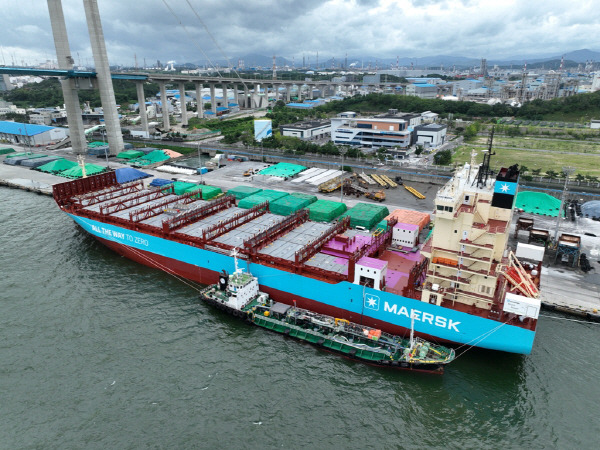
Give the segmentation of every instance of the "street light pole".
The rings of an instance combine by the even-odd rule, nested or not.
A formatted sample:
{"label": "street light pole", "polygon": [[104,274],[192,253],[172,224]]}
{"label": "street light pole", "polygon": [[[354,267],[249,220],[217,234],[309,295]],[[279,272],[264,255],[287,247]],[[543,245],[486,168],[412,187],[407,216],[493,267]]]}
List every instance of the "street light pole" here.
{"label": "street light pole", "polygon": [[[111,168],[110,167],[109,165],[108,152],[106,148],[104,148],[106,162],[107,164],[107,169]],[[103,143],[103,147],[105,147],[105,138],[104,133],[102,133]]]}
{"label": "street light pole", "polygon": [[341,147],[340,146],[339,151],[341,155],[341,168],[342,174],[339,176],[341,177],[340,184],[340,202],[344,201],[343,200],[343,184],[344,166],[343,162],[344,160],[344,156],[347,152],[349,150],[345,147]]}
{"label": "street light pole", "polygon": [[200,142],[198,142],[198,151],[199,165],[199,169],[201,178],[200,182],[201,186],[203,183],[203,179],[202,166],[200,150]]}
{"label": "street light pole", "polygon": [[572,167],[563,167],[563,172],[565,175],[565,182],[562,194],[561,199],[560,207],[558,212],[556,225],[554,237],[554,241],[557,242],[558,234],[560,226],[560,220],[564,205],[565,198],[568,187],[568,177],[576,170]]}

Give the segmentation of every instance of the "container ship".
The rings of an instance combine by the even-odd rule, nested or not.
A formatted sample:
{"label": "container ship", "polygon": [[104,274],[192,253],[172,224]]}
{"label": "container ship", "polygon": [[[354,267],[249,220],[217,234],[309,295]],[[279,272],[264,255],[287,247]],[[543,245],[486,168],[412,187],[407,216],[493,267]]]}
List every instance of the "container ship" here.
{"label": "container ship", "polygon": [[541,258],[520,262],[507,247],[508,238],[519,174],[517,166],[502,169],[495,175],[490,170],[488,165],[466,164],[436,195],[433,223],[429,223],[429,214],[400,210],[393,211],[371,232],[352,228],[352,210],[331,222],[321,220],[310,205],[286,215],[274,214],[275,206],[286,199],[275,200],[264,192],[253,195],[255,202],[249,204],[230,194],[208,200],[202,193],[210,187],[197,186],[196,190],[178,195],[172,184],[152,189],[141,181],[118,184],[114,171],[55,185],[52,193],[59,207],[87,232],[118,253],[140,263],[207,285],[217,283],[220,271],[234,272],[234,249],[246,271],[258,279],[260,289],[274,301],[348,321],[398,336],[407,336],[413,326],[415,335],[429,341],[525,354],[531,352],[540,307],[539,290]]}

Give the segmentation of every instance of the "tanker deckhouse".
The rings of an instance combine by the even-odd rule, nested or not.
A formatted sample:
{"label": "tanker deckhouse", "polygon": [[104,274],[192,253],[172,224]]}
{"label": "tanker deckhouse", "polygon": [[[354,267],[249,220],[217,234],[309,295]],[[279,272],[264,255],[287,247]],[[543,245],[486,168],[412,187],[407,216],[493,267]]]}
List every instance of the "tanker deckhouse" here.
{"label": "tanker deckhouse", "polygon": [[505,252],[512,207],[518,179],[517,168],[502,169],[495,181],[488,178],[489,169],[471,170],[467,166],[439,192],[436,202],[435,228],[428,236],[429,214],[397,209],[388,216],[385,226],[372,234],[350,229],[349,217],[330,223],[312,221],[306,208],[286,216],[275,214],[275,201],[264,200],[247,210],[231,195],[207,201],[201,199],[202,188],[179,196],[170,186],[154,189],[141,182],[118,184],[114,172],[54,185],[54,197],[59,207],[84,229],[116,252],[141,263],[206,284],[216,284],[221,270],[233,272],[235,265],[231,253],[234,249],[247,270],[257,277],[262,292],[268,293],[273,300],[398,335],[408,334],[412,326],[416,334],[426,339],[464,344],[518,353],[529,353],[533,344],[539,302],[536,297],[540,266],[522,265],[509,253]]}

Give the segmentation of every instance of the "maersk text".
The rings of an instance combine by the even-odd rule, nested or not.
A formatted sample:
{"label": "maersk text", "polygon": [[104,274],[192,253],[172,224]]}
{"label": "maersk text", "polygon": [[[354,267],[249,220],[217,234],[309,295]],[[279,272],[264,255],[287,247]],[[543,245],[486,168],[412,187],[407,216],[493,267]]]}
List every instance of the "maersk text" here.
{"label": "maersk text", "polygon": [[409,314],[408,310],[404,305],[398,309],[397,304],[391,305],[386,301],[384,304],[384,311],[387,312],[398,315],[404,315],[408,318],[414,317],[414,320],[419,321],[458,332],[459,332],[457,327],[461,322],[454,321],[441,316],[437,316],[432,314],[413,309],[411,309]]}

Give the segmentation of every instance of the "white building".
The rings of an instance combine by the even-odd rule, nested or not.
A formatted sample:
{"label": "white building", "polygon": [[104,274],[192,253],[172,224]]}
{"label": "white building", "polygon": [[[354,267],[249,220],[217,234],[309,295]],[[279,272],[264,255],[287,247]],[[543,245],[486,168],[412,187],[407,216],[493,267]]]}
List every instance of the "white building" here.
{"label": "white building", "polygon": [[408,128],[408,124],[406,120],[398,118],[338,118],[331,118],[331,139],[335,144],[339,144],[363,146],[379,148],[379,147],[392,148],[396,147],[405,148],[411,146],[411,132]]}
{"label": "white building", "polygon": [[435,84],[423,83],[421,84],[407,84],[405,91],[406,95],[416,96],[422,98],[436,98],[438,93],[438,88]]}
{"label": "white building", "polygon": [[415,127],[416,139],[416,144],[421,145],[426,148],[437,148],[445,143],[446,139],[447,126],[433,123],[426,124]]}
{"label": "white building", "polygon": [[315,120],[317,121],[310,121],[298,122],[294,124],[285,125],[281,125],[280,129],[282,136],[286,136],[297,137],[301,139],[309,139],[329,134],[331,131],[331,123],[329,120],[323,121]]}

